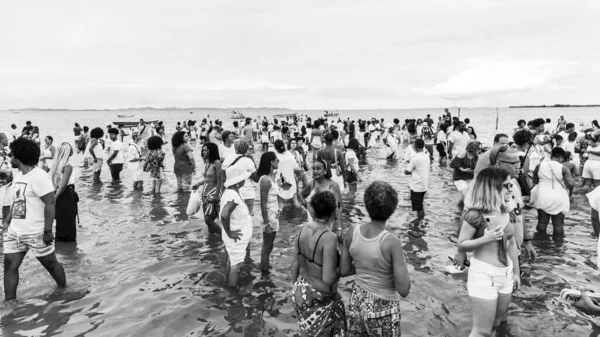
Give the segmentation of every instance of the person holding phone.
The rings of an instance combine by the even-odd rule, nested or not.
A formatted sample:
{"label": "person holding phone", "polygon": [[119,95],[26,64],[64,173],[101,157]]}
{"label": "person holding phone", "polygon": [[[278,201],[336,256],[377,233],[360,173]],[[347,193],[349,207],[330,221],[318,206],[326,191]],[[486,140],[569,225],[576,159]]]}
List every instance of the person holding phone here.
{"label": "person holding phone", "polygon": [[469,189],[469,183],[474,179],[474,172],[478,159],[478,157],[481,152],[481,143],[478,141],[471,141],[466,145],[466,150],[461,152],[454,157],[451,162],[450,167],[454,169],[453,178],[454,184],[464,199]]}
{"label": "person holding phone", "polygon": [[515,216],[514,211],[509,211],[512,196],[513,180],[506,170],[498,168],[486,168],[479,173],[465,200],[465,207],[464,218],[458,242],[458,249],[463,252],[473,252],[470,264],[467,287],[472,306],[473,326],[470,336],[490,336],[500,323],[507,320],[508,309],[513,291],[517,291],[521,284],[518,257],[517,246],[514,236],[515,232],[514,223]]}

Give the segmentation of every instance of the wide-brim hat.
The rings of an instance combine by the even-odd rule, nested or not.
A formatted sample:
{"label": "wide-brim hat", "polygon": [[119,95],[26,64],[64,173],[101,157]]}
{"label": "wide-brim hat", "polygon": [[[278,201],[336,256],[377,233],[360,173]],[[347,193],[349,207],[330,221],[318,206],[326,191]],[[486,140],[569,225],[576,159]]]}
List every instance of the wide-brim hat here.
{"label": "wide-brim hat", "polygon": [[234,165],[229,167],[228,167],[225,172],[226,172],[226,180],[224,184],[225,187],[229,187],[237,184],[245,180],[250,177],[251,173],[251,172],[244,171],[241,165]]}

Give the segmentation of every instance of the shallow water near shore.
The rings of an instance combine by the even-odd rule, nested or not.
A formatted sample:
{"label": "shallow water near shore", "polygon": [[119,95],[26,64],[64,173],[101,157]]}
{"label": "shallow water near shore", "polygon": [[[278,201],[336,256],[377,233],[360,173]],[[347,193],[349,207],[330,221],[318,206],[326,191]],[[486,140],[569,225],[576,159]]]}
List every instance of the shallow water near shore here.
{"label": "shallow water near shore", "polygon": [[[280,229],[271,258],[272,271],[262,275],[259,268],[261,240],[258,205],[255,201],[254,231],[251,247],[252,264],[244,265],[239,288],[231,289],[226,286],[224,269],[227,258],[222,241],[209,235],[203,219],[189,219],[185,212],[189,195],[175,192],[175,178],[172,172],[173,159],[170,146],[165,146],[168,179],[159,198],[149,194],[150,184],[146,181],[143,192],[133,191],[130,171],[123,169],[121,183],[111,183],[107,167],[103,167],[102,184],[93,184],[91,169],[82,167],[82,155],[75,155],[72,161],[76,169],[76,188],[80,196],[80,224],[77,244],[57,243],[57,256],[67,272],[68,288],[60,290],[36,259],[28,254],[21,267],[17,302],[0,304],[2,336],[299,336],[290,295],[291,285],[290,272],[295,236],[307,219],[304,209],[289,207],[282,212]],[[450,170],[433,163],[428,194],[425,198],[426,219],[418,225],[410,223],[417,215],[411,211],[407,177],[403,174],[404,164],[379,158],[377,144],[373,145],[366,162],[360,165],[362,181],[355,200],[344,199],[344,229],[368,219],[362,198],[365,187],[372,181],[385,180],[395,186],[400,196],[398,210],[388,222],[388,228],[401,238],[408,261],[412,285],[410,294],[402,302],[402,336],[467,336],[471,327],[471,313],[466,288],[466,274],[448,275],[444,269],[455,252],[458,193],[452,183]],[[534,245],[539,255],[535,264],[523,264],[522,289],[516,293],[511,303],[508,324],[499,331],[499,336],[600,336],[599,319],[582,313],[559,299],[561,289],[583,286],[600,292],[600,273],[595,264],[597,251],[590,220],[590,207],[583,191],[576,190],[571,200],[571,212],[566,216],[565,238],[555,240],[552,236],[535,234]],[[25,111],[19,114],[1,112],[3,132],[7,124],[16,123],[21,128],[27,119],[40,127],[42,136],[53,135],[56,143],[72,140],[72,125],[75,121],[91,127],[106,126],[107,121],[118,121],[117,114],[135,114],[134,120],[164,120],[170,136],[177,121],[202,118],[208,113],[230,125],[229,112],[215,110],[188,112],[145,111],[121,112]],[[597,114],[593,108],[567,109],[500,109],[500,130],[511,134],[519,118],[551,117],[555,122],[560,114],[575,122],[594,119]],[[342,118],[383,118],[387,120],[424,117],[429,112],[436,120],[442,109],[339,111]],[[463,109],[461,117],[469,117],[479,136],[489,145],[493,135],[496,116],[496,109]],[[353,282],[352,277],[341,279],[339,290],[347,304]],[[288,112],[268,110],[247,110],[245,115],[254,117]],[[533,232],[536,221],[535,211],[526,211],[529,229]],[[198,166],[200,149],[198,144],[194,149]],[[320,112],[308,111],[309,116],[318,116]],[[261,154],[259,150],[255,155],[257,164]]]}

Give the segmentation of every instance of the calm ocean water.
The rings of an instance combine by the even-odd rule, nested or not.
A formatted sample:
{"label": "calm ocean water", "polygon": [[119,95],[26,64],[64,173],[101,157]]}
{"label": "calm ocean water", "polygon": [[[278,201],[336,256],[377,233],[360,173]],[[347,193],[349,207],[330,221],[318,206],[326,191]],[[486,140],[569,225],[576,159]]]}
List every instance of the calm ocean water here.
{"label": "calm ocean water", "polygon": [[[297,324],[289,294],[292,282],[289,271],[295,235],[307,218],[304,209],[285,208],[272,257],[273,271],[264,277],[256,263],[245,266],[239,290],[226,288],[224,274],[226,254],[222,243],[209,238],[203,220],[189,220],[185,213],[189,195],[175,193],[175,177],[170,173],[161,198],[133,191],[130,172],[124,169],[122,184],[111,184],[107,167],[103,169],[103,184],[92,184],[92,171],[81,168],[82,156],[77,154],[72,160],[76,168],[76,186],[81,198],[78,244],[57,244],[57,256],[65,266],[69,287],[57,291],[53,281],[36,259],[28,254],[20,270],[19,303],[0,305],[0,322],[3,336],[296,336]],[[367,219],[362,197],[364,189],[371,181],[384,179],[396,186],[401,198],[398,209],[389,222],[389,228],[402,239],[408,260],[412,284],[411,292],[402,305],[402,336],[466,336],[471,328],[471,313],[466,288],[466,275],[450,276],[443,271],[455,251],[457,212],[455,204],[459,194],[451,183],[451,171],[432,165],[429,193],[425,199],[426,219],[419,225],[408,224],[416,216],[411,212],[407,177],[403,175],[403,165],[378,158],[376,147],[361,168],[362,182],[355,200],[346,200],[344,207],[344,228]],[[595,265],[596,247],[590,224],[590,207],[584,195],[575,190],[565,227],[566,237],[557,241],[549,236],[536,234],[534,244],[539,255],[536,264],[524,266],[523,286],[510,303],[509,327],[500,336],[599,336],[598,319],[580,313],[557,297],[562,289],[583,286],[600,291],[600,273]],[[55,142],[72,141],[72,124],[106,127],[106,122],[118,121],[117,114],[136,115],[131,119],[164,120],[170,136],[177,121],[202,118],[208,114],[230,125],[229,112],[221,110],[199,110],[190,115],[189,111],[110,111],[36,111],[14,114],[10,111],[0,111],[2,132],[15,122],[21,128],[27,119],[40,127],[42,136],[53,135]],[[520,118],[550,117],[555,121],[561,115],[576,123],[597,118],[598,110],[591,108],[537,109],[503,109],[499,110],[499,130],[510,133]],[[340,111],[340,117],[361,118],[422,118],[429,112],[435,120],[443,109],[416,109],[412,110],[366,110]],[[479,136],[489,145],[495,131],[496,109],[462,109],[461,118],[469,117]],[[260,261],[261,232],[256,218],[251,248],[254,261]],[[347,304],[353,281],[351,277],[341,280],[340,290]],[[242,110],[250,118],[289,111],[263,110]],[[536,213],[526,213],[530,228],[535,227]],[[172,156],[167,155],[167,171],[172,171]],[[311,116],[319,116],[322,111],[306,111]],[[170,145],[164,149],[170,154]]]}

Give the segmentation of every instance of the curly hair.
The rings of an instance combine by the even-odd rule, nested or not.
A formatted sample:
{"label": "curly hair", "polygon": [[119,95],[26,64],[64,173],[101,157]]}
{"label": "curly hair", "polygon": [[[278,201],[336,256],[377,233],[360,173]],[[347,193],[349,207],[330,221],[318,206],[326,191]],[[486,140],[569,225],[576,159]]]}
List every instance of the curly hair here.
{"label": "curly hair", "polygon": [[148,150],[156,150],[160,149],[163,145],[164,143],[162,138],[158,136],[151,136],[147,141],[147,146]]}
{"label": "curly hair", "polygon": [[90,131],[90,137],[93,138],[99,139],[103,137],[104,135],[104,131],[102,128],[98,127],[94,128]]}
{"label": "curly hair", "polygon": [[38,145],[33,141],[25,138],[18,138],[9,145],[10,150],[14,157],[18,160],[23,164],[29,166],[34,166],[38,163],[40,155],[40,149]]}
{"label": "curly hair", "polygon": [[385,221],[395,212],[398,202],[398,195],[396,191],[389,183],[382,181],[375,181],[369,185],[365,191],[364,196],[364,203],[370,218],[377,221]]}
{"label": "curly hair", "polygon": [[325,219],[330,217],[336,211],[337,205],[337,200],[333,193],[326,191],[322,191],[315,194],[311,199],[310,204],[314,211],[316,219]]}

